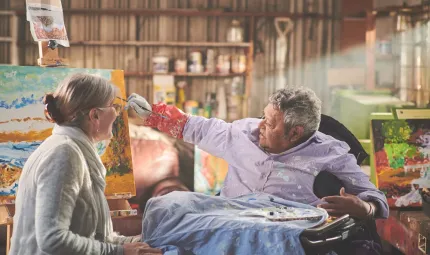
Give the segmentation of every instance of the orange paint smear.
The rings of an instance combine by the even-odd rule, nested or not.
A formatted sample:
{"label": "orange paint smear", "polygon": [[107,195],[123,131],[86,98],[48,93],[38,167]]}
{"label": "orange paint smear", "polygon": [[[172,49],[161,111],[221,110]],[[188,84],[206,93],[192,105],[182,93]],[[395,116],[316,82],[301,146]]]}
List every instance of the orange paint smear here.
{"label": "orange paint smear", "polygon": [[18,132],[19,131],[9,132],[0,132],[0,142],[23,142],[42,141],[44,140],[52,134],[52,128],[48,129],[46,129],[42,131],[30,131],[26,133]]}

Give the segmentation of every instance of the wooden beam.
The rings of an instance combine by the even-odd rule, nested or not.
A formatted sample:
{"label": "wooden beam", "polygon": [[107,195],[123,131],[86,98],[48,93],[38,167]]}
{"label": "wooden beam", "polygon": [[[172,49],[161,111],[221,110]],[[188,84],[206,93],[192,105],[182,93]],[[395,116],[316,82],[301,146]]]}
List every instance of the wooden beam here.
{"label": "wooden beam", "polygon": [[366,89],[371,90],[375,89],[375,55],[376,33],[376,23],[375,14],[370,11],[367,13],[366,30],[366,85]]}
{"label": "wooden beam", "polygon": [[[69,41],[69,45],[82,46],[147,46],[180,47],[238,47],[245,48],[250,47],[251,44],[246,42],[242,43],[217,42],[183,42],[167,41],[163,42],[157,41]],[[23,44],[33,44],[33,41],[27,41]]]}
{"label": "wooden beam", "polygon": [[11,64],[14,65],[19,65],[19,61],[18,44],[17,45],[18,39],[18,29],[19,31],[18,24],[18,16],[14,15],[10,17],[11,22],[10,25],[11,33],[10,31],[12,41],[11,42],[10,46]]}
{"label": "wooden beam", "polygon": [[[207,16],[228,17],[287,17],[293,19],[311,18],[316,19],[338,19],[340,17],[324,15],[317,13],[301,13],[279,12],[231,12],[220,9],[209,10],[191,9],[161,9],[157,10],[145,9],[63,9],[64,16],[70,14],[77,15],[86,15],[90,14],[95,15],[124,15],[128,16],[130,15],[153,16],[167,15],[172,16],[198,16],[203,17]],[[20,15],[25,15],[25,10],[20,9],[15,11]]]}
{"label": "wooden beam", "polygon": [[[0,16],[5,16],[14,15],[17,13],[14,11],[0,10]],[[24,11],[25,13],[25,10]]]}
{"label": "wooden beam", "polygon": [[[178,77],[229,77],[240,76],[244,76],[247,74],[245,73],[239,74],[233,73],[225,74],[221,74],[213,73],[215,74],[201,73],[168,73],[165,75],[172,75]],[[142,72],[125,71],[124,74],[125,77],[150,77],[154,75],[163,75],[163,73]]]}

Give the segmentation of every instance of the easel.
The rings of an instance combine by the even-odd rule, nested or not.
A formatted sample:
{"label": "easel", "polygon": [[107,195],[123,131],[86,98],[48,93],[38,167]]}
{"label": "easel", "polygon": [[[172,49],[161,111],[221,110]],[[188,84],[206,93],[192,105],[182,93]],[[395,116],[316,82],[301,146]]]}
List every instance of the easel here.
{"label": "easel", "polygon": [[[58,44],[54,41],[49,41],[47,42],[38,42],[39,52],[39,58],[37,61],[39,66],[44,67],[49,67],[68,66],[68,60],[58,57]],[[15,209],[14,200],[10,200],[5,204],[0,205],[0,225],[5,225],[7,229],[6,238],[6,255],[8,255],[10,248],[13,226],[13,217],[15,213]]]}
{"label": "easel", "polygon": [[[39,42],[39,54],[38,65],[44,67],[51,67],[68,66],[68,60],[58,56],[58,44],[54,41],[47,42]],[[111,213],[111,218],[120,218],[137,215],[137,211],[132,209],[127,199],[131,199],[132,195],[131,193],[117,193],[106,197]]]}
{"label": "easel", "polygon": [[1,205],[0,206],[0,226],[6,226],[6,255],[8,255],[10,248],[11,240],[13,225],[13,217],[15,209],[15,208],[14,204],[3,204]]}
{"label": "easel", "polygon": [[137,210],[133,210],[130,205],[128,201],[132,196],[131,193],[117,193],[111,196],[106,196],[108,203],[112,219],[119,218],[120,218],[137,215]]}

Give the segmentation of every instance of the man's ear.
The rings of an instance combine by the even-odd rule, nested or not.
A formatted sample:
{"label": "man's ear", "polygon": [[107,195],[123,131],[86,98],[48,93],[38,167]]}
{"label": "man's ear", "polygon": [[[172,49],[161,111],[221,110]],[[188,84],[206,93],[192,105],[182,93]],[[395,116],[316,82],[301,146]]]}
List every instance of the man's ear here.
{"label": "man's ear", "polygon": [[294,143],[300,140],[303,136],[304,132],[304,128],[301,126],[296,126],[292,128],[291,129],[289,133],[290,141],[290,142]]}

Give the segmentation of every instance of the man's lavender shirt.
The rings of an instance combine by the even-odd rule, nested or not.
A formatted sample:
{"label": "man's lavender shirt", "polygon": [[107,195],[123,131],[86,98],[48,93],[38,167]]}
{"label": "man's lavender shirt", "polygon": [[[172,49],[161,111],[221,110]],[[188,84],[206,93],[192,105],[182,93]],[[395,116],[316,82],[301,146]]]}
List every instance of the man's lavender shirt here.
{"label": "man's lavender shirt", "polygon": [[195,144],[201,149],[215,156],[222,158],[228,162],[229,168],[221,193],[224,197],[234,197],[256,192],[262,192],[274,195],[284,199],[314,205],[322,203],[313,193],[313,185],[315,178],[320,171],[327,170],[342,180],[347,193],[356,195],[363,200],[375,202],[379,209],[377,217],[388,218],[388,206],[385,195],[375,187],[357,164],[356,159],[353,155],[348,153],[350,148],[346,143],[335,139],[318,131],[303,143],[280,154],[271,154],[264,151],[259,145],[259,132],[258,125],[261,120],[250,118],[239,120],[232,123],[227,123],[219,119],[208,119],[197,116],[191,116],[185,125],[183,133],[184,141]]}

